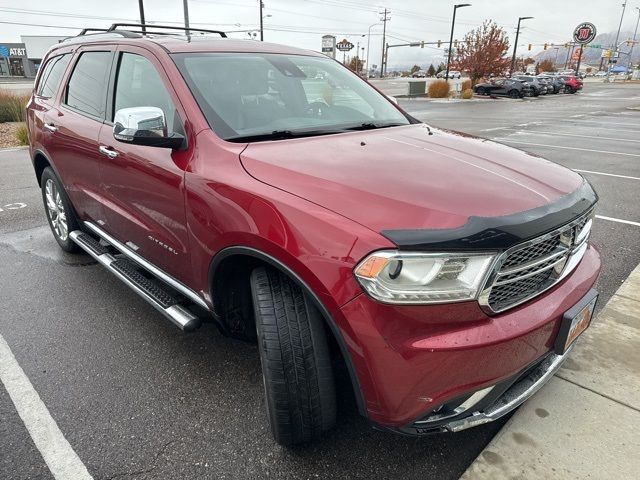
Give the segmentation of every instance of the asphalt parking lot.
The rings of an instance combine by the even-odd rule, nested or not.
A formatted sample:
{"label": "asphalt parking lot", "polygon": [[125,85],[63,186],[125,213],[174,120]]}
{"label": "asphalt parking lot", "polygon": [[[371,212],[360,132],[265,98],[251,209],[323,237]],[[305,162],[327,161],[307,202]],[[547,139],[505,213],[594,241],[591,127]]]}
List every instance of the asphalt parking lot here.
{"label": "asphalt parking lot", "polygon": [[[347,394],[340,402],[340,426],[322,441],[311,446],[287,450],[272,442],[265,416],[257,346],[223,337],[209,324],[193,334],[183,334],[88,257],[62,255],[48,230],[39,192],[26,150],[0,151],[0,333],[63,434],[94,478],[416,478],[457,479],[505,421],[454,434],[415,439],[374,431],[358,416]],[[640,85],[610,85],[591,83],[579,95],[561,95],[520,100],[487,100],[468,102],[401,100],[401,105],[414,115],[432,125],[489,138],[535,153],[581,172],[593,183],[600,196],[593,238],[602,251],[605,265],[599,284],[602,306],[640,260],[640,111],[627,108],[640,106]],[[0,389],[0,479],[53,478],[4,388]]]}

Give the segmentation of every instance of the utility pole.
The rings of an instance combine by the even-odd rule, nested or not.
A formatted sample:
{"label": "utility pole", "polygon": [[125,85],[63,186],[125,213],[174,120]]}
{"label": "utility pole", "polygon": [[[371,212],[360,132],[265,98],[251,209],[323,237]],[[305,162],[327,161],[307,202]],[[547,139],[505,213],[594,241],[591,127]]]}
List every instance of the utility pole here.
{"label": "utility pole", "polygon": [[[614,58],[618,58],[616,54],[618,53],[618,44],[619,36],[626,8],[627,0],[625,0],[622,6],[622,12],[621,17],[614,44]],[[608,64],[606,82],[610,82],[611,60],[612,59],[608,59]]]}
{"label": "utility pole", "polygon": [[456,12],[458,8],[466,7],[472,4],[458,4],[454,6],[453,15],[448,53],[446,69],[445,79],[448,83],[449,77],[450,62],[453,45],[453,39],[455,24]]}
{"label": "utility pole", "polygon": [[143,33],[146,32],[145,22],[144,9],[143,0],[138,0],[140,16],[140,22],[142,25],[142,31]]}
{"label": "utility pole", "polygon": [[519,17],[517,27],[516,35],[514,44],[514,48],[510,68],[509,76],[511,77],[513,73],[516,59],[516,55],[519,36],[520,26],[522,20],[532,19],[535,17]]}
{"label": "utility pole", "polygon": [[263,28],[263,12],[264,4],[262,0],[258,0],[259,2],[260,23],[260,41],[264,41],[263,33],[264,29]]}
{"label": "utility pole", "polygon": [[635,7],[635,8],[638,12],[638,18],[635,29],[634,33],[633,40],[629,54],[629,59],[627,67],[633,67],[632,57],[633,51],[635,44],[637,35],[638,27],[640,23],[640,7]]}
{"label": "utility pole", "polygon": [[385,55],[386,55],[385,49],[386,39],[386,23],[391,19],[387,17],[390,12],[386,7],[382,13],[383,17],[380,19],[383,23],[382,51],[382,55],[380,69],[380,78],[383,78],[384,72],[386,65],[386,59]]}
{"label": "utility pole", "polygon": [[189,24],[189,23],[188,0],[183,0],[184,18],[185,31],[186,35],[190,35]]}

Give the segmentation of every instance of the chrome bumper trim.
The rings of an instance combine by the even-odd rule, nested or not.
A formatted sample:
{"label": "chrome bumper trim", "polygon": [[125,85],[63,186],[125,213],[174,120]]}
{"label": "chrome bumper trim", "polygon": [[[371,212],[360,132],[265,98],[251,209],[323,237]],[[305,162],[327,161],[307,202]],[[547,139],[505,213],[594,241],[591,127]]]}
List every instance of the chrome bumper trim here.
{"label": "chrome bumper trim", "polygon": [[573,344],[563,355],[551,354],[537,367],[525,377],[509,388],[502,396],[489,406],[483,412],[476,411],[467,417],[455,420],[441,426],[442,429],[452,432],[456,432],[470,428],[479,425],[491,422],[507,414],[519,406],[534,394],[557,372],[572,350]]}

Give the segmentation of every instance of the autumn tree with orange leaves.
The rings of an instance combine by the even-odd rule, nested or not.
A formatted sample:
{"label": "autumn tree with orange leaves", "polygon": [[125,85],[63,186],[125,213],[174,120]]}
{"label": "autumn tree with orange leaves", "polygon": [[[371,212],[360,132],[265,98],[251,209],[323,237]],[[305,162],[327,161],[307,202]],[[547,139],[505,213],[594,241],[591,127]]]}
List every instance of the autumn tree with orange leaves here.
{"label": "autumn tree with orange leaves", "polygon": [[501,76],[509,69],[510,61],[508,57],[509,41],[505,30],[497,26],[495,22],[486,20],[482,25],[466,34],[463,41],[459,43],[457,50],[453,69],[468,72],[474,85],[481,78],[493,74]]}

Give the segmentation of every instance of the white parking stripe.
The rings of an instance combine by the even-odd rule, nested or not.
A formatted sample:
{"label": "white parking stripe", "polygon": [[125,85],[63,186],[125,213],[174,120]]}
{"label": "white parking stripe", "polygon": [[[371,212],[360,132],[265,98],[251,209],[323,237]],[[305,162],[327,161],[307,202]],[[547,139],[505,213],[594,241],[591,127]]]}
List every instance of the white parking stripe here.
{"label": "white parking stripe", "polygon": [[610,217],[598,215],[595,215],[596,218],[609,221],[626,224],[632,225],[640,227],[640,222],[637,222]]}
{"label": "white parking stripe", "polygon": [[602,172],[593,171],[578,169],[573,169],[574,171],[584,173],[594,174],[608,176],[622,178],[634,180],[640,180],[640,177],[636,177],[617,174],[606,173]]}
{"label": "white parking stripe", "polygon": [[640,157],[640,154],[625,153],[612,151],[607,151],[565,146],[560,146],[554,145],[525,142],[503,138],[500,139],[496,138],[495,141],[506,143],[510,143],[544,147],[552,148],[573,150],[607,154],[614,155],[619,155],[636,157]]}
{"label": "white parking stripe", "polygon": [[576,123],[596,123],[606,125],[612,125],[635,126],[640,126],[640,123],[618,122],[606,122],[605,118],[597,120],[571,119],[559,119],[562,121]]}
{"label": "white parking stripe", "polygon": [[83,480],[92,478],[87,469],[65,438],[24,372],[16,360],[4,338],[0,334],[0,380],[4,385],[29,433],[47,465],[56,480],[69,479]]}
{"label": "white parking stripe", "polygon": [[513,133],[518,134],[534,135],[539,134],[557,136],[563,136],[574,137],[589,138],[595,140],[608,140],[621,142],[625,142],[640,143],[640,140],[636,139],[627,139],[607,137],[602,137],[594,135],[587,135],[571,134],[555,132],[535,131],[528,131],[518,130]]}

